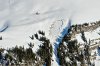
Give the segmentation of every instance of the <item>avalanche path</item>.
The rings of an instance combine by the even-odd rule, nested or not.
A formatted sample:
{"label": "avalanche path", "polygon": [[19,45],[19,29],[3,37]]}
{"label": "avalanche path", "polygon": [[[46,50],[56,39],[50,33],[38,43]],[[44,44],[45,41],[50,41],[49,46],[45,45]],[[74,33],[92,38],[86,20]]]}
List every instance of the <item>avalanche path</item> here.
{"label": "avalanche path", "polygon": [[[61,33],[61,35],[57,38],[55,43],[54,44],[53,48],[54,54],[53,52],[54,63],[52,64],[55,64],[57,62],[56,66],[59,65],[59,58],[57,56],[57,49],[59,46],[59,45],[61,42],[63,38],[67,33],[68,35],[68,29],[69,29],[71,25],[71,21],[70,19],[67,25],[63,30]],[[55,61],[56,61],[56,62],[55,63]]]}

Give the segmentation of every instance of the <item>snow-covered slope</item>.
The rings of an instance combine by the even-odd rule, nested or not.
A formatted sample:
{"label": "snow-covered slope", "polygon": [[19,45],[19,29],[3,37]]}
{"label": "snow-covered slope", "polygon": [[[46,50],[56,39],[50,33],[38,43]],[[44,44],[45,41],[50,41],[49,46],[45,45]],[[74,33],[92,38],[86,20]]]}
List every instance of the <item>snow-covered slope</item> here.
{"label": "snow-covered slope", "polygon": [[[91,62],[95,64],[95,66],[99,66],[100,65],[99,61],[100,63],[100,54],[99,56],[100,50],[99,52],[98,48],[100,45],[99,46],[100,42],[100,27],[99,27],[96,29],[91,31],[85,32],[84,33],[86,39],[88,44],[90,41],[90,46],[89,47],[91,48],[90,53],[91,51],[91,56],[94,57],[96,58],[94,59],[91,58]],[[86,44],[85,43],[82,38],[81,35],[82,37],[81,33],[77,34],[76,33],[75,37],[80,45],[80,48],[84,48],[82,47]]]}
{"label": "snow-covered slope", "polygon": [[[0,0],[0,18],[1,22],[7,22],[7,21],[11,22],[11,25],[16,26],[20,25],[31,24],[43,21],[48,19],[49,17],[49,21],[47,22],[51,22],[53,20],[54,22],[55,18],[57,20],[71,18],[73,22],[73,23],[86,22],[94,21],[99,20],[99,16],[100,18],[99,14],[100,8],[99,9],[100,3],[99,5],[100,1],[98,0],[76,0],[78,1],[70,0],[47,0],[49,1],[45,0],[41,1],[42,0]],[[37,16],[36,13],[39,13]]]}
{"label": "snow-covered slope", "polygon": [[[98,40],[97,39],[99,39],[100,37],[99,33],[100,33],[100,27],[92,31],[89,31],[89,32],[85,32],[85,36],[87,40],[89,42],[89,40],[95,40],[96,43]],[[81,33],[78,34],[76,34],[75,38],[76,37],[76,39],[78,40],[78,43],[81,43],[81,44],[85,42],[82,40],[82,38],[81,38]],[[94,44],[92,43],[92,44]],[[97,41],[96,41],[97,40]]]}
{"label": "snow-covered slope", "polygon": [[[64,28],[69,21],[70,20],[72,24],[77,24],[87,22],[91,22],[99,20],[100,18],[99,11],[100,13],[100,0],[0,0],[0,36],[4,37],[3,38],[3,40],[0,40],[0,47],[8,48],[10,47],[14,47],[15,45],[19,45],[27,47],[27,43],[31,42],[30,38],[28,37],[30,36],[37,32],[38,30],[42,30],[46,32],[46,36],[50,39],[52,43],[55,42],[55,41],[60,34],[60,33]],[[36,45],[35,45],[36,47],[38,46]]]}

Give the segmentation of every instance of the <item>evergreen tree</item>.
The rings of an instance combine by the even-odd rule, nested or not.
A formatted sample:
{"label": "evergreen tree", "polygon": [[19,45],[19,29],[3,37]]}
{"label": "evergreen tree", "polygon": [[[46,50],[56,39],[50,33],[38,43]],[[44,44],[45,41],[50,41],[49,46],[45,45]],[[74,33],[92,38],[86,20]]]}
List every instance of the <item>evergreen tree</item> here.
{"label": "evergreen tree", "polygon": [[38,33],[34,34],[35,38],[38,39],[38,34],[36,34]]}
{"label": "evergreen tree", "polygon": [[30,43],[28,43],[29,48],[33,48],[34,47],[34,43],[33,45],[30,41]]}
{"label": "evergreen tree", "polygon": [[84,31],[81,32],[81,37],[83,40],[83,41],[87,43],[87,40],[85,36]]}
{"label": "evergreen tree", "polygon": [[[68,34],[64,36],[62,41],[59,46],[57,50],[58,53],[57,53],[60,63],[61,66],[77,66],[77,61],[81,63],[81,66],[85,66],[88,62],[88,66],[91,64],[90,59],[90,52],[89,51],[90,39],[88,44],[87,41],[85,37],[84,32],[80,33],[83,35],[81,36],[83,40],[85,43],[84,48],[83,49],[85,50],[83,50],[79,49],[80,46],[77,42],[77,40],[71,40],[71,36],[72,35]],[[66,57],[69,58],[70,61],[66,61]],[[85,63],[84,59],[85,61],[86,59],[87,63]]]}
{"label": "evergreen tree", "polygon": [[46,66],[51,66],[51,62],[52,52],[52,45],[50,43],[49,39],[47,39],[43,34],[42,37],[41,36],[38,40],[42,42],[42,46],[41,44],[40,47],[38,51],[37,52],[37,53],[46,64]]}
{"label": "evergreen tree", "polygon": [[33,40],[34,40],[34,36],[32,35],[33,36],[28,36]]}
{"label": "evergreen tree", "polygon": [[45,32],[39,30],[38,33],[44,36],[45,34]]}

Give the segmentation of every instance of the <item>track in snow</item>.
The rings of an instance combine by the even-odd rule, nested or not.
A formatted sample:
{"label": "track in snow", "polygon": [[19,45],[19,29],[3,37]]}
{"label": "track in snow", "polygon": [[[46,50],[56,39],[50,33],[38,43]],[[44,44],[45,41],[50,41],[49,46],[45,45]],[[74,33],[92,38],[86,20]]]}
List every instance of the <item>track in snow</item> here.
{"label": "track in snow", "polygon": [[58,20],[54,22],[53,23],[50,27],[49,30],[49,35],[54,37],[57,38],[57,37],[61,32],[63,28],[65,21],[64,23],[64,19],[60,20]]}
{"label": "track in snow", "polygon": [[9,26],[9,22],[5,22],[3,26],[0,28],[0,32],[4,32]]}

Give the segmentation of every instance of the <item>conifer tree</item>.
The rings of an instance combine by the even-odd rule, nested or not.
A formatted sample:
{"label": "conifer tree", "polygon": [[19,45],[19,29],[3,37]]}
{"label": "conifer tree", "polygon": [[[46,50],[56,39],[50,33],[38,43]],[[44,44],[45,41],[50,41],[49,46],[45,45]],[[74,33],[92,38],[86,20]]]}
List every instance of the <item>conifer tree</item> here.
{"label": "conifer tree", "polygon": [[46,64],[46,66],[51,66],[51,62],[52,52],[52,47],[50,43],[49,39],[47,39],[44,35],[46,34],[44,33],[43,32],[42,37],[41,36],[38,40],[42,42],[42,46],[41,44],[40,47],[38,51],[37,52],[37,53]]}

